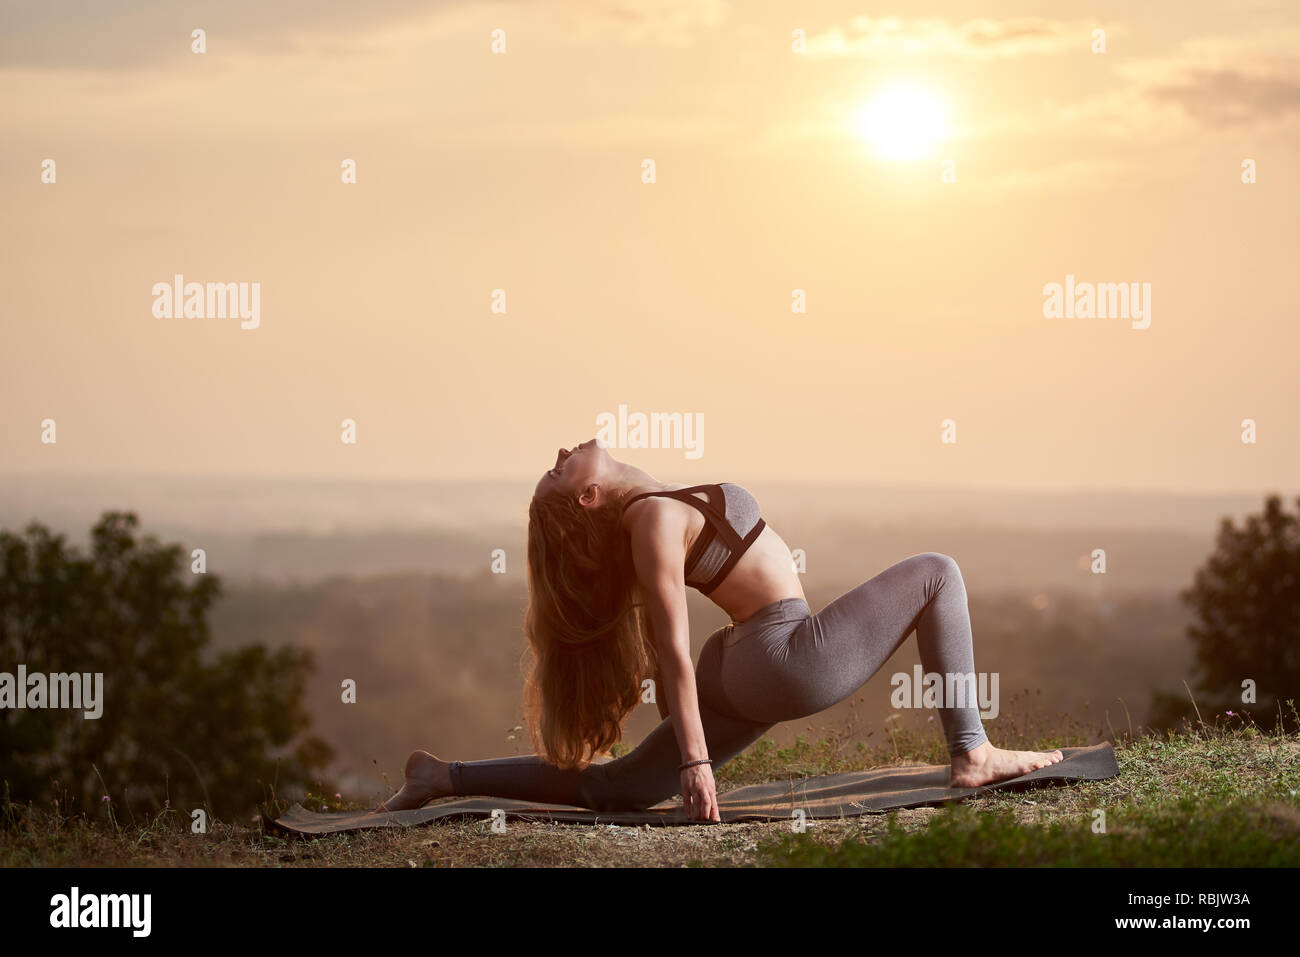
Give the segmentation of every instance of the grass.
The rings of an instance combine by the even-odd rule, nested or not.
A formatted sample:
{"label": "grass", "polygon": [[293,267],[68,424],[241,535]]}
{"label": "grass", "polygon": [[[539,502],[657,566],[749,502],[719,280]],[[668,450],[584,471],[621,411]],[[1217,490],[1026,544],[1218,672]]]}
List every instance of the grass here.
{"label": "grass", "polygon": [[882,825],[865,819],[859,833],[837,833],[829,840],[812,828],[804,834],[787,833],[756,848],[755,863],[767,866],[829,867],[988,866],[1142,867],[1292,867],[1300,865],[1300,739],[1264,735],[1248,728],[1197,735],[1146,736],[1115,750],[1120,771],[1118,778],[957,803],[932,813],[921,826],[890,814]]}
{"label": "grass", "polygon": [[[1223,716],[1178,733],[1113,733],[1120,773],[1116,779],[1010,793],[995,793],[942,808],[924,808],[809,823],[807,832],[794,834],[788,821],[701,827],[643,828],[509,822],[505,834],[494,834],[485,819],[337,835],[311,841],[288,840],[263,831],[255,817],[240,823],[210,819],[206,833],[191,834],[189,812],[162,807],[149,822],[121,823],[107,802],[96,818],[32,804],[0,803],[0,866],[235,866],[239,867],[324,866],[835,866],[1295,866],[1300,863],[1300,734],[1268,733],[1237,717]],[[946,764],[943,740],[935,733],[904,732],[889,725],[876,742],[859,740],[849,730],[821,734],[782,748],[767,738],[717,772],[720,793],[746,784],[893,764]],[[1089,743],[1100,736],[1072,726],[1051,734],[1041,727],[1014,725],[1005,708],[995,733],[999,746],[1040,750]],[[345,811],[370,805],[314,793],[303,804]]]}

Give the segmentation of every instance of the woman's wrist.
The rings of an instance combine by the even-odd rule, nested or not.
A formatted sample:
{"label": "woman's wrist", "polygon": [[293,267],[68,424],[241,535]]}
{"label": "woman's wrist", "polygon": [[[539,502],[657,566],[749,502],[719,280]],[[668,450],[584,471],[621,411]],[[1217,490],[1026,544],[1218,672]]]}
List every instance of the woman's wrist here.
{"label": "woman's wrist", "polygon": [[712,759],[705,757],[686,761],[679,766],[679,771],[688,769],[690,767],[706,765],[712,765]]}

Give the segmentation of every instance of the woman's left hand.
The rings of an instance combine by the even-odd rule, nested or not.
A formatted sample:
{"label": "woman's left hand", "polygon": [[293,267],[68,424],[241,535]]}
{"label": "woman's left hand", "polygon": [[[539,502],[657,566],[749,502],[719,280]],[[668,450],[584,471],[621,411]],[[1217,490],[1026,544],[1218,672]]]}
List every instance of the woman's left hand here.
{"label": "woman's left hand", "polygon": [[681,771],[681,792],[687,819],[721,822],[717,803],[715,782],[710,764],[701,764],[686,768]]}

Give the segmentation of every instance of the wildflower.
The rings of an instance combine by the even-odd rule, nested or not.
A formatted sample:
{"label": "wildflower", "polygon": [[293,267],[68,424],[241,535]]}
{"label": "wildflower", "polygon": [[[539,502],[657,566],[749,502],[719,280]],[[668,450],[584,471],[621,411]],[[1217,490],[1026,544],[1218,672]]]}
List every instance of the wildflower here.
{"label": "wildflower", "polygon": [[102,796],[102,802],[110,802],[110,797],[106,794]]}

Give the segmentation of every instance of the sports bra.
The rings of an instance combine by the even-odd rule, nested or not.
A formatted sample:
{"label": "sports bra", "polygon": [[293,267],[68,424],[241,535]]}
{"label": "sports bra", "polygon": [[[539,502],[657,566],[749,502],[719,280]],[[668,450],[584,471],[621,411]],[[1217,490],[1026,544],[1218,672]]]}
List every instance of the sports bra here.
{"label": "sports bra", "polygon": [[[706,595],[718,587],[765,527],[757,502],[747,490],[733,483],[693,485],[688,488],[641,493],[628,500],[627,506],[646,496],[666,496],[691,504],[703,513],[707,521],[685,560],[685,583]],[[691,493],[703,491],[708,497],[707,503]]]}

